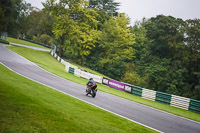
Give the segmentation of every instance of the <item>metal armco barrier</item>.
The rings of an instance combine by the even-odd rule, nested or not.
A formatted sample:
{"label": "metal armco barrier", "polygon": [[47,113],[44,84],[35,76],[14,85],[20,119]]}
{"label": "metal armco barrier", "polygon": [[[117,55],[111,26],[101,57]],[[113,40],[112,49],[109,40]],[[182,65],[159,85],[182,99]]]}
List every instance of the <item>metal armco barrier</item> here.
{"label": "metal armco barrier", "polygon": [[187,110],[188,110],[190,99],[189,98],[179,97],[181,96],[172,95],[171,100],[171,101],[170,105],[176,107],[181,108]]}
{"label": "metal armco barrier", "polygon": [[142,98],[150,100],[155,101],[156,95],[156,91],[151,90],[143,88],[142,97]]}
{"label": "metal armco barrier", "polygon": [[87,79],[93,78],[93,80],[97,82],[102,84],[102,81],[103,77],[92,74],[93,73],[86,72],[82,70],[80,72],[80,77]]}
{"label": "metal armco barrier", "polygon": [[54,52],[54,57],[57,58],[57,54],[55,53]]}
{"label": "metal armco barrier", "polygon": [[106,85],[110,84],[109,83],[108,79],[103,77],[102,84]]}
{"label": "metal armco barrier", "polygon": [[69,66],[70,64],[70,63],[65,61],[62,59],[61,58],[61,63],[66,66]]}
{"label": "metal armco barrier", "polygon": [[75,69],[74,75],[78,77],[81,77],[81,70],[79,69]]}
{"label": "metal armco barrier", "polygon": [[170,105],[171,99],[171,94],[164,93],[160,92],[157,91],[156,93],[156,97],[155,101],[166,104]]}
{"label": "metal armco barrier", "polygon": [[53,57],[54,55],[54,51],[52,49],[51,52],[50,52]]}
{"label": "metal armco barrier", "polygon": [[115,80],[109,79],[107,80],[109,81],[108,84],[109,82],[108,86],[112,88],[119,89],[117,90],[125,91],[125,85],[127,85],[123,83]]}
{"label": "metal armco barrier", "polygon": [[88,79],[92,77],[96,82],[103,84],[110,87],[133,94],[133,95],[141,97],[145,99],[155,101],[161,103],[168,104],[168,105],[183,109],[191,111],[200,114],[200,101],[192,99],[174,95],[169,94],[147,89],[133,85],[132,85],[114,80],[98,76],[84,71],[80,69],[78,69],[78,67],[73,65],[68,62],[65,61],[58,56],[57,55],[57,54],[52,51],[49,53],[60,62],[65,65],[65,71],[69,73],[74,74],[75,76],[84,78]]}
{"label": "metal armco barrier", "polygon": [[67,65],[65,65],[65,72],[69,73],[67,72],[69,72],[69,66]]}
{"label": "metal armco barrier", "polygon": [[69,67],[69,71],[68,72],[72,74],[74,74],[74,71],[75,69],[71,67]]}
{"label": "metal armco barrier", "polygon": [[61,58],[58,56],[57,55],[57,59],[60,63],[61,62]]}
{"label": "metal armco barrier", "polygon": [[143,88],[136,86],[132,86],[132,94],[137,96],[141,97],[142,95]]}
{"label": "metal armco barrier", "polygon": [[198,113],[200,114],[200,101],[194,100],[195,99],[190,99],[189,108],[189,110],[193,112]]}
{"label": "metal armco barrier", "polygon": [[118,81],[106,78],[103,78],[102,84],[103,83],[105,85],[110,87],[113,88],[123,91],[125,91],[125,88],[126,84]]}
{"label": "metal armco barrier", "polygon": [[126,92],[131,93],[132,91],[132,86],[130,85],[125,85],[125,87],[124,87]]}

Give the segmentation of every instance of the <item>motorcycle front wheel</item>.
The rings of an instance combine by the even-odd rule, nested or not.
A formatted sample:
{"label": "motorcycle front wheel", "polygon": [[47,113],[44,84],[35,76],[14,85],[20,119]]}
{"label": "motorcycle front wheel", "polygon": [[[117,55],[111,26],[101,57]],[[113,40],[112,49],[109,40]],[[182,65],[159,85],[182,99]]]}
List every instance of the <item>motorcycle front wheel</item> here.
{"label": "motorcycle front wheel", "polygon": [[92,89],[92,97],[95,97],[96,95],[96,91]]}

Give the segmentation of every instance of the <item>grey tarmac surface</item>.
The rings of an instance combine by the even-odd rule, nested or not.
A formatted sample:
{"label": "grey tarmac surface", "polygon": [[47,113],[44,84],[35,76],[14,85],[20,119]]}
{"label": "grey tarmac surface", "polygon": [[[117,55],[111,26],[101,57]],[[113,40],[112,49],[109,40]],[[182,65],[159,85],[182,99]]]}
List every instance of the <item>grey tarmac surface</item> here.
{"label": "grey tarmac surface", "polygon": [[24,47],[29,48],[36,50],[43,51],[50,52],[50,49],[40,48],[32,46],[22,45],[23,44],[11,43],[13,42],[9,43],[12,45]]}
{"label": "grey tarmac surface", "polygon": [[94,98],[85,95],[85,89],[86,87],[64,79],[50,73],[42,69],[35,64],[27,60],[21,56],[7,49],[0,43],[0,63],[1,63],[10,69],[26,77],[43,84],[63,92],[74,97],[92,104],[96,106],[104,109],[127,118],[130,120],[143,124],[147,126],[158,130],[162,132],[171,133],[200,133],[200,123],[196,122],[180,117],[146,106],[121,98],[116,96],[99,91],[97,92],[97,96]]}

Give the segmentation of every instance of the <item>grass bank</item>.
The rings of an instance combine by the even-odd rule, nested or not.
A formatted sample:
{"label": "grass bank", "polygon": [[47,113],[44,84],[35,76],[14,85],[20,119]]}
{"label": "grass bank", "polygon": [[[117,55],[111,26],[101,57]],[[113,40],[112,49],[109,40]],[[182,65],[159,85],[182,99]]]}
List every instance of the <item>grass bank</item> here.
{"label": "grass bank", "polygon": [[47,48],[38,44],[33,43],[22,40],[9,37],[7,37],[7,41],[10,42],[24,45],[37,47],[39,48],[43,48],[48,49],[50,48]]}
{"label": "grass bank", "polygon": [[0,37],[0,43],[9,44],[9,42],[1,39]]}
{"label": "grass bank", "polygon": [[[65,67],[50,55],[51,54],[47,52],[43,52],[25,48],[13,46],[14,47],[7,47],[11,50],[21,55],[31,61],[36,63],[41,67],[46,70],[59,76],[77,83],[84,85],[87,81],[86,79],[80,78],[77,77],[64,71]],[[164,111],[183,117],[188,118],[192,120],[199,121],[200,123],[200,114],[199,114],[189,111],[181,109],[167,105],[156,102],[155,102],[138,97],[131,94],[120,91],[116,89],[115,89],[99,84],[98,87],[98,89],[103,91],[120,97],[139,103],[158,109]]]}
{"label": "grass bank", "polygon": [[113,133],[120,132],[118,133],[135,132],[156,132],[147,128],[122,118],[111,113],[105,111],[86,103],[50,88],[30,80],[19,75],[11,71],[2,65],[0,63],[0,128],[0,132],[4,133],[7,132],[37,132],[48,133],[53,132],[57,133],[68,132],[83,132],[92,133],[96,132],[103,133]]}

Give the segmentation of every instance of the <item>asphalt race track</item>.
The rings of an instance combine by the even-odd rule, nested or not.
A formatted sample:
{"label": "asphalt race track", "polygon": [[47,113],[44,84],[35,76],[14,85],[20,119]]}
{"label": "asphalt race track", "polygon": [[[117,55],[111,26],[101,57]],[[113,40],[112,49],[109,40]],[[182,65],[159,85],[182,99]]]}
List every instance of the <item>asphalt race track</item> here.
{"label": "asphalt race track", "polygon": [[24,47],[29,48],[36,50],[49,52],[51,51],[48,49],[40,48],[32,46],[22,45],[23,44],[11,43],[13,42],[9,43],[12,45]]}
{"label": "asphalt race track", "polygon": [[137,122],[145,126],[150,127],[157,130],[161,132],[172,133],[200,133],[200,123],[180,117],[146,106],[112,95],[99,91],[97,92],[97,96],[94,98],[85,96],[85,89],[86,87],[64,79],[50,73],[39,67],[35,64],[27,60],[21,56],[7,49],[0,42],[0,63],[17,73],[35,81],[53,88],[79,99],[92,104],[103,109],[121,116],[135,122]]}

